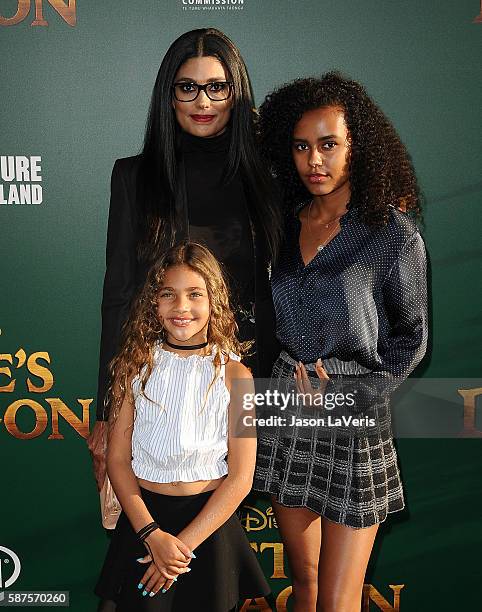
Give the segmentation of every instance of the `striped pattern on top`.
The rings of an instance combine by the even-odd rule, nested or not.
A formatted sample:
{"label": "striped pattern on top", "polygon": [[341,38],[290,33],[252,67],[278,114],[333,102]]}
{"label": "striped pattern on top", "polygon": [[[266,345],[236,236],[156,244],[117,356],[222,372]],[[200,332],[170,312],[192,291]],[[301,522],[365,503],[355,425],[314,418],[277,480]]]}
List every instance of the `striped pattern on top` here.
{"label": "striped pattern on top", "polygon": [[[132,384],[136,407],[132,443],[132,467],[135,475],[145,480],[162,483],[175,482],[189,482],[219,478],[227,474],[228,470],[226,461],[227,449],[228,411],[230,396],[225,383],[225,366],[221,366],[221,372],[206,395],[215,374],[213,359],[216,349],[208,356],[193,355],[182,357],[159,346],[154,353],[154,367],[145,387],[145,395],[141,394],[139,379],[135,378]],[[239,360],[238,356],[231,354],[232,359]]]}

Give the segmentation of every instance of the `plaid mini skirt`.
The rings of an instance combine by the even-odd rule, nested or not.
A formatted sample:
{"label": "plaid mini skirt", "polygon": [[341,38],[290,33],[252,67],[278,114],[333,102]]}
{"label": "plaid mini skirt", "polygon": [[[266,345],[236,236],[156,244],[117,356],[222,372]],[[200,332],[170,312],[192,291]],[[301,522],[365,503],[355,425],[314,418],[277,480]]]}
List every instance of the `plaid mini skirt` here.
{"label": "plaid mini skirt", "polygon": [[[375,434],[365,435],[352,435],[335,430],[329,434],[320,435],[315,427],[310,429],[295,427],[288,433],[281,428],[264,429],[258,436],[257,458],[253,489],[272,494],[280,504],[289,507],[305,507],[330,520],[354,528],[365,528],[384,521],[389,513],[404,509],[404,495],[397,462],[397,456],[390,430],[384,427]],[[272,380],[279,388],[293,384],[293,376],[296,363],[284,350],[273,366]],[[328,374],[354,375],[368,372],[355,362],[343,362],[335,358],[322,361]],[[309,377],[316,377],[314,364],[306,364]]]}

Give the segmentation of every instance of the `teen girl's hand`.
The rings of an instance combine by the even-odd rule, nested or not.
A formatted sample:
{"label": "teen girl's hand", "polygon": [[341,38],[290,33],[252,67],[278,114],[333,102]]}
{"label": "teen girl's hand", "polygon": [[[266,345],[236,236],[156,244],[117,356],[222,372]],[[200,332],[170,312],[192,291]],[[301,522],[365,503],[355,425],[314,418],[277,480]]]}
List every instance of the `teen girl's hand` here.
{"label": "teen girl's hand", "polygon": [[298,362],[296,366],[294,375],[297,391],[302,394],[314,396],[323,393],[326,386],[326,382],[329,380],[329,376],[323,366],[321,359],[318,359],[315,365],[315,370],[318,377],[322,382],[320,388],[315,391],[312,386],[305,367],[302,362]]}

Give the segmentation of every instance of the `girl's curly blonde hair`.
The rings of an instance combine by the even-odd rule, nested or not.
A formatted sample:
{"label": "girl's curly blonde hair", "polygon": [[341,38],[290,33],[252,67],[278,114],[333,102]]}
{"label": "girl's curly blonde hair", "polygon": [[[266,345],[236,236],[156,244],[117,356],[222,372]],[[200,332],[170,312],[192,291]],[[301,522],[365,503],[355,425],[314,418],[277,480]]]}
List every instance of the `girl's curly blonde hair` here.
{"label": "girl's curly blonde hair", "polygon": [[219,374],[221,365],[229,361],[231,351],[241,357],[252,347],[253,342],[239,342],[236,336],[238,329],[230,302],[228,287],[220,264],[214,256],[205,246],[192,242],[185,242],[169,249],[149,270],[145,284],[132,306],[129,317],[124,326],[121,349],[109,365],[111,382],[104,401],[109,408],[109,425],[113,425],[119,413],[126,393],[132,393],[131,385],[132,379],[139,376],[140,392],[144,393],[145,386],[153,368],[156,343],[163,340],[165,331],[157,315],[158,299],[166,272],[170,267],[184,265],[201,275],[206,284],[210,307],[210,315],[207,332],[207,339],[210,346],[216,348],[213,360],[215,368],[215,379]]}

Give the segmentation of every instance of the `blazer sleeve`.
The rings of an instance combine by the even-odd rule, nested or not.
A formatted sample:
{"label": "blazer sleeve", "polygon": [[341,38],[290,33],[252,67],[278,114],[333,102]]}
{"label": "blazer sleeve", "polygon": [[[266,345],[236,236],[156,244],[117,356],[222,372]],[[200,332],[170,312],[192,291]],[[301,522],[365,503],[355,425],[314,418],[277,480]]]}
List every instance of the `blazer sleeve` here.
{"label": "blazer sleeve", "polygon": [[135,204],[129,196],[126,181],[126,167],[121,164],[122,160],[117,160],[112,171],[111,184],[111,194],[108,221],[106,253],[106,269],[103,288],[103,294],[101,310],[102,318],[97,400],[97,420],[108,420],[108,409],[105,405],[105,397],[110,381],[110,377],[108,367],[119,348],[122,328],[128,316],[131,301],[134,294],[136,285],[137,245],[137,234],[133,208]]}

